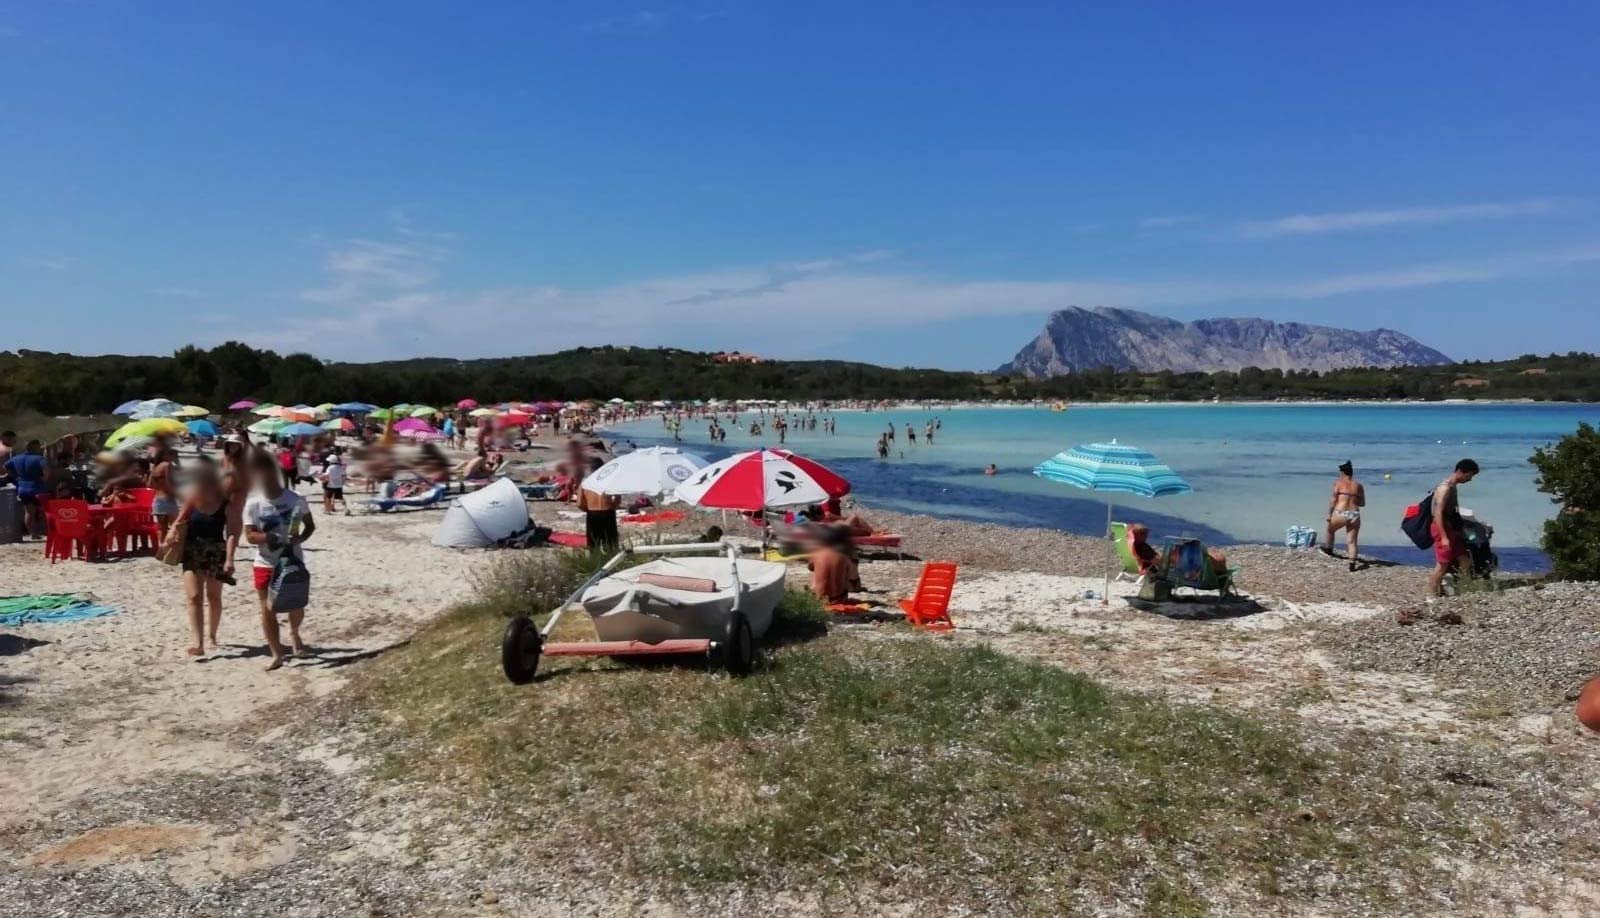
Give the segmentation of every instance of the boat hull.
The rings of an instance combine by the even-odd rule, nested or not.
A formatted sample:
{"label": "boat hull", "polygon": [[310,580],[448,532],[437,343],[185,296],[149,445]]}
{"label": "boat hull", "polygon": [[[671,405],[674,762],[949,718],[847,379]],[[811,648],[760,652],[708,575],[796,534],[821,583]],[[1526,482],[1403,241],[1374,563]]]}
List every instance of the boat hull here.
{"label": "boat hull", "polygon": [[[593,620],[600,641],[640,641],[650,643],[687,639],[723,640],[729,618],[736,607],[732,562],[724,557],[687,557],[662,559],[620,571],[592,585],[579,599]],[[757,641],[767,632],[784,589],[784,565],[771,562],[740,559],[738,566],[740,585],[737,607],[745,616]],[[714,581],[716,592],[681,590],[637,583],[640,575],[649,573]]]}

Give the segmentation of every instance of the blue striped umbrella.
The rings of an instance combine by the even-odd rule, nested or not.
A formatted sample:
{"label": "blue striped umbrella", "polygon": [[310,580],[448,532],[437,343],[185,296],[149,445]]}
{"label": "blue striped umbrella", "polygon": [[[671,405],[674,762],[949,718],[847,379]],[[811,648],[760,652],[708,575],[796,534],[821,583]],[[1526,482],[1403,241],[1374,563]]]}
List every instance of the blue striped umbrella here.
{"label": "blue striped umbrella", "polygon": [[1078,446],[1060,453],[1036,467],[1034,472],[1037,476],[1088,490],[1134,494],[1144,498],[1189,493],[1193,490],[1187,482],[1149,452],[1132,446],[1122,445],[1113,440],[1110,444],[1095,443]]}
{"label": "blue striped umbrella", "polygon": [[1148,498],[1152,497],[1192,493],[1192,487],[1180,476],[1150,453],[1132,446],[1118,444],[1114,438],[1109,444],[1097,443],[1082,445],[1060,453],[1036,467],[1033,473],[1041,478],[1107,494],[1107,545],[1108,551],[1106,585],[1103,601],[1108,602],[1110,575],[1113,551],[1111,528],[1113,506],[1109,494],[1128,493]]}

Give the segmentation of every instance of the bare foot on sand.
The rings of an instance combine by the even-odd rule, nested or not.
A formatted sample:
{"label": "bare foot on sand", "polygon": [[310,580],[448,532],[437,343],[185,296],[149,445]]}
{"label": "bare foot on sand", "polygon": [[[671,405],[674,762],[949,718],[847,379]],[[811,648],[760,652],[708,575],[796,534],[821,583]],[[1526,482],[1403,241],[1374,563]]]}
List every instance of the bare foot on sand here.
{"label": "bare foot on sand", "polygon": [[285,657],[281,655],[275,655],[264,670],[270,672],[282,667],[285,661]]}
{"label": "bare foot on sand", "polygon": [[292,646],[292,655],[296,658],[303,658],[311,656],[309,648],[303,643],[299,643]]}
{"label": "bare foot on sand", "polygon": [[202,656],[204,652],[202,647],[192,646],[186,649],[186,655],[193,657],[197,657]]}

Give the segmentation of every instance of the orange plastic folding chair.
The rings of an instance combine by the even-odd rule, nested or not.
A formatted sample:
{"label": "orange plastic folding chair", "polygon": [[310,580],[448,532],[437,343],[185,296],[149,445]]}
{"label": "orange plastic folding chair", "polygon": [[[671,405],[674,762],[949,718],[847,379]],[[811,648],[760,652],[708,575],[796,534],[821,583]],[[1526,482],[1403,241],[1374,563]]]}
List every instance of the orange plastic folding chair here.
{"label": "orange plastic folding chair", "polygon": [[914,598],[899,601],[909,623],[916,627],[931,631],[946,632],[954,629],[948,610],[956,578],[958,565],[951,562],[929,562],[924,565]]}

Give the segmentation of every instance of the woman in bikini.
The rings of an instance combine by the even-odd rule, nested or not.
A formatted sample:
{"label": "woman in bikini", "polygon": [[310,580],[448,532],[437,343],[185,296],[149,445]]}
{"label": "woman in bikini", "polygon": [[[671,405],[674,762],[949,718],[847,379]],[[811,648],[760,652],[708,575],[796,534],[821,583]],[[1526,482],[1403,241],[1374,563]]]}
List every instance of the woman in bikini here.
{"label": "woman in bikini", "polygon": [[1365,506],[1364,486],[1354,479],[1352,462],[1346,461],[1339,466],[1340,475],[1334,484],[1328,519],[1327,540],[1322,550],[1331,557],[1334,553],[1335,534],[1341,529],[1347,530],[1349,571],[1356,571],[1358,564],[1358,543],[1361,518],[1361,508]]}

